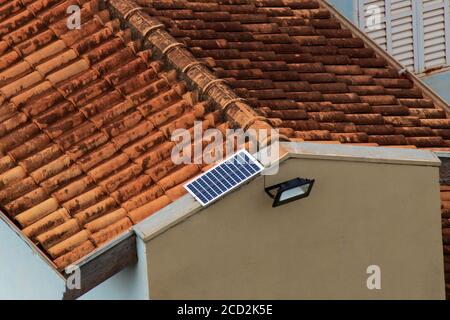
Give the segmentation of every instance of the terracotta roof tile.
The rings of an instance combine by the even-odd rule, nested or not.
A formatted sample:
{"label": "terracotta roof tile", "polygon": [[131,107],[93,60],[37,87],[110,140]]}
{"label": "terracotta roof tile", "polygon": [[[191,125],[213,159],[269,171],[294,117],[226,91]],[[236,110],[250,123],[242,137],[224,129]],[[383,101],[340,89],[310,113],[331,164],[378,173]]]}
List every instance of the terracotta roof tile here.
{"label": "terracotta roof tile", "polygon": [[43,188],[38,187],[38,188],[32,190],[22,195],[18,198],[4,205],[8,213],[12,216],[18,215],[20,213],[27,210],[43,201],[48,198],[48,195]]}
{"label": "terracotta roof tile", "polygon": [[57,210],[59,206],[58,202],[54,198],[50,198],[33,206],[27,210],[15,216],[15,220],[23,227],[29,226],[31,224],[39,220],[49,214]]}
{"label": "terracotta roof tile", "polygon": [[5,188],[0,191],[0,196],[1,202],[2,204],[6,204],[33,190],[37,188],[37,185],[33,179],[33,178],[29,177],[22,180],[12,184]]}
{"label": "terracotta roof tile", "polygon": [[51,247],[70,237],[80,231],[80,227],[76,219],[70,219],[62,224],[48,231],[43,233],[36,237],[36,239],[47,251]]}
{"label": "terracotta roof tile", "polygon": [[35,237],[52,229],[59,225],[63,224],[65,222],[71,218],[67,211],[68,210],[63,209],[59,209],[47,215],[43,218],[23,229],[23,233],[34,241]]}
{"label": "terracotta roof tile", "polygon": [[113,197],[108,197],[94,204],[88,208],[84,210],[73,215],[77,220],[80,225],[84,225],[89,222],[97,218],[114,209],[117,209],[117,204]]}
{"label": "terracotta roof tile", "polygon": [[104,243],[114,238],[118,235],[122,233],[131,227],[133,223],[132,223],[128,217],[124,217],[118,221],[102,229],[96,233],[92,234],[92,238],[93,244],[94,242],[96,246],[100,246]]}
{"label": "terracotta roof tile", "polygon": [[[302,125],[304,120],[311,119],[320,122],[350,121],[359,125],[380,125],[376,130],[360,126],[355,130],[374,136],[372,140],[405,144],[414,142],[419,146],[429,145],[442,146],[442,139],[429,139],[421,133],[415,140],[411,135],[413,131],[409,131],[411,139],[406,140],[395,133],[395,129],[409,128],[412,124],[416,127],[447,128],[439,121],[446,118],[445,112],[439,110],[414,87],[412,82],[396,73],[383,58],[377,57],[374,50],[365,46],[364,42],[345,29],[316,1],[309,1],[309,9],[297,5],[302,2],[279,1],[274,8],[267,2],[259,2],[255,7],[253,1],[245,1],[245,18],[251,20],[231,19],[243,3],[229,4],[214,1],[206,10],[201,1],[178,1],[176,7],[162,6],[156,1],[137,1],[153,15],[160,18],[173,35],[186,43],[198,58],[210,58],[216,75],[229,79],[229,83],[243,96],[262,101],[258,106],[272,108],[273,104],[266,102],[275,99],[291,99],[295,101],[328,101],[332,103],[331,110],[343,110],[350,118],[340,120],[329,114],[322,114],[309,111],[305,114],[285,113],[278,114],[269,112],[268,116],[292,121],[279,123],[283,125],[290,125],[297,130],[318,130],[317,124],[310,129]],[[344,141],[366,140],[362,134],[359,138],[344,131],[348,139],[335,135]],[[198,10],[195,14],[179,15],[180,9],[189,11],[192,6]],[[296,63],[287,53],[296,55]],[[295,89],[286,80],[295,81]],[[417,111],[418,106],[431,110]],[[401,116],[407,119],[397,119],[391,116]],[[437,119],[433,122],[427,122],[428,119]]]}
{"label": "terracotta roof tile", "polygon": [[77,247],[90,239],[90,232],[87,230],[83,230],[66,239],[51,247],[48,250],[49,255],[54,259],[67,253],[71,251]]}
{"label": "terracotta roof tile", "polygon": [[121,208],[116,210],[85,224],[85,228],[91,232],[92,233],[96,233],[113,224],[126,217],[127,216],[127,212],[125,209]]}
{"label": "terracotta roof tile", "polygon": [[166,195],[170,198],[171,201],[175,201],[188,193],[182,185],[178,185],[166,191]]}
{"label": "terracotta roof tile", "polygon": [[21,167],[15,167],[5,172],[0,175],[0,186],[4,187],[25,177],[26,173],[24,169]]}
{"label": "terracotta roof tile", "polygon": [[450,196],[449,198],[450,190],[450,186],[446,185],[441,185],[441,196],[442,220],[444,251],[444,265],[446,286],[447,290],[446,289],[447,299],[450,299],[450,279],[448,276],[450,273],[450,262],[449,264],[450,258],[450,222],[449,224],[450,218]]}
{"label": "terracotta roof tile", "polygon": [[[181,97],[187,92],[186,86],[177,79],[177,74],[162,62],[151,58],[150,50],[139,51],[139,45],[125,43],[132,40],[130,30],[120,30],[118,21],[108,22],[108,12],[99,12],[100,19],[86,19],[81,30],[67,31],[62,21],[63,8],[74,1],[55,1],[54,16],[48,11],[28,27],[15,32],[14,43],[23,55],[23,61],[14,66],[10,65],[21,58],[13,52],[4,54],[6,71],[1,74],[3,95],[14,103],[9,110],[4,109],[6,119],[1,123],[2,150],[13,156],[2,159],[2,180],[6,188],[2,198],[10,214],[26,227],[23,232],[41,244],[60,269],[77,259],[131,226],[127,209],[139,209],[149,201],[162,205],[171,202],[161,187],[154,185],[151,177],[144,173],[142,166],[148,167],[157,160],[165,161],[173,143],[165,140],[175,128],[193,126],[193,120],[208,117],[218,125],[222,122],[217,116],[209,117],[210,108],[203,105],[195,106]],[[82,9],[89,17],[97,11],[96,2],[91,2]],[[187,174],[179,174],[176,183],[182,183],[197,171]],[[16,186],[15,181],[25,178],[13,194],[5,192]],[[36,31],[28,37],[20,38],[22,30]],[[33,2],[33,13],[46,9]],[[35,144],[17,140],[20,135]],[[167,189],[174,184],[168,179],[164,184]],[[24,111],[14,113],[17,107]]]}
{"label": "terracotta roof tile", "polygon": [[162,196],[135,209],[130,211],[128,215],[130,219],[131,219],[133,223],[137,223],[141,221],[157,211],[168,205],[171,201],[169,197],[165,195]]}
{"label": "terracotta roof tile", "polygon": [[[57,192],[54,196],[58,199],[58,194],[57,190],[66,185],[75,178],[80,176],[82,174],[82,170],[77,165],[73,165],[68,168],[52,177],[51,177],[44,181],[40,184],[45,191],[50,194],[50,193]],[[60,193],[59,192],[61,199],[65,199],[67,196],[62,195],[64,191]]]}
{"label": "terracotta roof tile", "polygon": [[67,266],[73,263],[92,252],[95,248],[94,244],[89,240],[87,240],[80,245],[76,247],[70,251],[54,260],[55,265],[58,269],[62,270]]}

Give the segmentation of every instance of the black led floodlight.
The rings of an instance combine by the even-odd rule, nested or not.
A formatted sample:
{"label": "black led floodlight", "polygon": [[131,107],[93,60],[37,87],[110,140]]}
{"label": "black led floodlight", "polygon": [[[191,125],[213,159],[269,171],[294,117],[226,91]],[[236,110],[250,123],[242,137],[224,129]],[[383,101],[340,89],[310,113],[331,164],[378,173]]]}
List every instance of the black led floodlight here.
{"label": "black led floodlight", "polygon": [[[308,197],[311,191],[314,184],[314,180],[300,178],[296,178],[273,186],[265,188],[265,192],[274,200],[272,207],[277,207],[288,203],[294,201]],[[276,193],[274,192],[276,189]]]}

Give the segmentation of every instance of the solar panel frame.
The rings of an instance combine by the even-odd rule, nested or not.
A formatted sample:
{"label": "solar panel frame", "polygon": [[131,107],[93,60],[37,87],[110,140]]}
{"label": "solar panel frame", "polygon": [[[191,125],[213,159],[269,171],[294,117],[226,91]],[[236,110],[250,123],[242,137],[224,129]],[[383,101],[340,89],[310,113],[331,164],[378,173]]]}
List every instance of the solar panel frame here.
{"label": "solar panel frame", "polygon": [[195,178],[184,185],[184,187],[188,192],[192,196],[203,206],[209,205],[240,186],[263,171],[265,167],[246,150],[242,149]]}

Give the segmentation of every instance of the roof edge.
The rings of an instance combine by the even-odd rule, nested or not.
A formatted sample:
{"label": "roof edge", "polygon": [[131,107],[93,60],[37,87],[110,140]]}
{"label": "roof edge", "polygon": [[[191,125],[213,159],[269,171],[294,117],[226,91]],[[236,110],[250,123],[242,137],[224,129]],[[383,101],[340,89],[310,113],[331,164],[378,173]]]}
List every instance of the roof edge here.
{"label": "roof edge", "polygon": [[448,114],[450,115],[450,106],[445,100],[426,84],[415,74],[410,72],[406,69],[392,56],[380,47],[378,44],[362,31],[351,21],[325,0],[317,0],[321,6],[328,10],[339,19],[341,23],[355,35],[359,37],[375,51],[377,55],[386,59],[389,65],[399,72],[403,72],[423,93],[426,96],[431,99],[442,109]]}
{"label": "roof edge", "polygon": [[144,242],[148,242],[173,227],[186,220],[203,209],[200,203],[195,200],[190,194],[187,194],[180,198],[132,227],[137,236]]}
{"label": "roof edge", "polygon": [[322,160],[347,161],[386,164],[404,165],[423,166],[440,167],[442,163],[434,152],[428,150],[396,148],[390,148],[337,144],[324,144],[309,142],[285,142],[280,144],[287,153],[284,159],[297,158]]}
{"label": "roof edge", "polygon": [[[144,12],[142,7],[138,6],[133,0],[105,0],[106,6],[137,33],[143,40],[144,44],[150,45],[160,57],[174,67],[180,74],[200,91],[203,98],[209,98],[214,101],[219,110],[223,111],[229,121],[244,130],[253,129],[271,130],[273,127],[265,117],[258,115],[246,101],[246,100],[238,96],[231,87],[229,87],[225,80],[215,76],[205,64],[193,56],[183,43],[177,41],[166,29],[164,25],[157,19]],[[289,140],[288,138],[280,135],[278,139],[285,140]],[[262,144],[270,144],[271,138]]]}

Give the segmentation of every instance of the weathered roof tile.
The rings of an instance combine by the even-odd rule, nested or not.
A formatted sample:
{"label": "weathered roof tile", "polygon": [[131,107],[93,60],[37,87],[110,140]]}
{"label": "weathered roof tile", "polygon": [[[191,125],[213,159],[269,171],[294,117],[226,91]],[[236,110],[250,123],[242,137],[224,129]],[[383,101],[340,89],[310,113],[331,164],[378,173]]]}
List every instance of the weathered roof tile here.
{"label": "weathered roof tile", "polygon": [[59,270],[63,270],[64,268],[85,256],[94,250],[95,248],[94,244],[89,240],[87,240],[80,245],[63,255],[54,260],[55,265],[56,265]]}
{"label": "weathered roof tile", "polygon": [[23,229],[23,233],[31,239],[34,240],[37,236],[54,228],[59,225],[63,224],[65,222],[71,218],[67,211],[63,208],[64,209],[59,209],[47,215],[43,218],[30,225]]}
{"label": "weathered roof tile", "polygon": [[23,227],[26,227],[33,223],[34,223],[49,214],[57,210],[59,206],[58,202],[54,198],[50,198],[42,202],[19,214],[15,216],[15,220]]}
{"label": "weathered roof tile", "polygon": [[129,216],[133,223],[137,223],[141,221],[157,211],[168,205],[171,201],[169,197],[165,195],[163,195],[157,199],[150,202],[129,212],[128,216]]}
{"label": "weathered roof tile", "polygon": [[114,238],[118,235],[122,233],[131,227],[133,224],[128,217],[124,217],[118,221],[102,229],[96,233],[95,232],[92,236],[92,240],[95,244],[96,246],[100,246],[104,243]]}
{"label": "weathered roof tile", "polygon": [[[446,115],[409,80],[400,75],[360,39],[349,31],[316,0],[300,1],[155,1],[137,0],[144,10],[135,10],[122,26],[107,10],[99,11],[99,1],[76,0],[18,0],[0,4],[0,90],[0,201],[9,215],[23,227],[24,234],[38,242],[60,270],[185,194],[183,183],[206,169],[200,165],[175,165],[170,158],[174,143],[170,139],[172,132],[181,128],[191,130],[196,120],[201,121],[205,128],[225,129],[248,123],[251,128],[276,126],[294,141],[314,141],[324,143],[349,143],[363,145],[410,145],[429,148],[450,146],[450,123]],[[247,98],[244,102],[233,102],[224,112],[200,93],[211,77],[226,79],[233,91],[227,88],[229,96]],[[143,28],[151,26],[155,17],[164,23],[168,32],[189,48],[184,49],[166,39],[150,50],[141,39],[146,32],[149,41],[160,41],[159,36]],[[72,4],[82,5],[82,25],[80,29],[68,30],[65,18],[67,7]],[[107,6],[118,6],[121,0],[108,1]],[[214,88],[213,92],[223,95],[222,91]],[[214,73],[209,73],[204,65],[209,66]],[[120,10],[115,10],[116,15],[125,14]],[[188,69],[193,62],[198,67]]]}
{"label": "weathered roof tile", "polygon": [[48,231],[43,233],[36,237],[36,239],[42,246],[48,250],[51,247],[70,237],[80,231],[80,227],[76,219],[70,219],[62,224]]}

